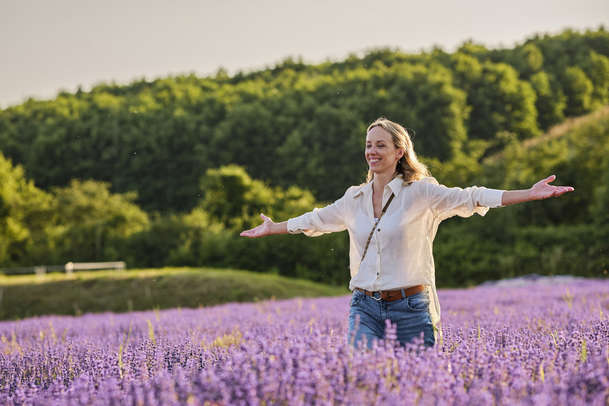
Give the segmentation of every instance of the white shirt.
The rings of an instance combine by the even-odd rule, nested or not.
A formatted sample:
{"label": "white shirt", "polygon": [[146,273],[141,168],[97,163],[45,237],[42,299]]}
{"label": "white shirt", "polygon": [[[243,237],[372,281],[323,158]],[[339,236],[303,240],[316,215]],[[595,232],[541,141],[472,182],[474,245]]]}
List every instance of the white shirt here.
{"label": "white shirt", "polygon": [[303,233],[308,236],[318,236],[326,233],[347,230],[350,238],[350,250],[349,254],[351,280],[348,289],[353,290],[357,287],[371,291],[388,290],[424,284],[430,295],[430,314],[436,335],[440,330],[440,308],[435,285],[435,272],[432,245],[440,221],[453,216],[469,217],[475,213],[484,216],[492,208],[501,206],[503,190],[491,189],[485,187],[471,186],[464,189],[456,187],[450,188],[439,184],[432,176],[406,185],[400,175],[387,184],[383,193],[382,208],[393,192],[395,196],[374,232],[364,260],[360,262],[369,234],[375,222],[372,201],[372,182],[350,187],[340,199],[321,209],[317,208],[300,216],[287,220],[288,233]]}

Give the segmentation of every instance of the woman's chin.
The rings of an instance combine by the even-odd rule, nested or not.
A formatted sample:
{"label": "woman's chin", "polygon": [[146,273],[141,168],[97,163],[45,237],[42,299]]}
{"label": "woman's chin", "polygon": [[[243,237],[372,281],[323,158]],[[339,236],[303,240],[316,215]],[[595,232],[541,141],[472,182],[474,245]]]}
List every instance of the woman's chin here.
{"label": "woman's chin", "polygon": [[382,173],[388,170],[386,169],[388,168],[382,168],[376,165],[369,165],[369,170],[373,173]]}
{"label": "woman's chin", "polygon": [[395,169],[391,168],[382,168],[373,166],[369,166],[369,168],[370,172],[374,175],[378,175],[387,174],[389,175],[394,173],[395,171]]}

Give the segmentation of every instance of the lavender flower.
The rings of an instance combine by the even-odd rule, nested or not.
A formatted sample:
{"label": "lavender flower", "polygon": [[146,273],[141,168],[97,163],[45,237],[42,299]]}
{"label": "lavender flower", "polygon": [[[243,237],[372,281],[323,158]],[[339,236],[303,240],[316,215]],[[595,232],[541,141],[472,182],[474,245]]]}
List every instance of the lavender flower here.
{"label": "lavender flower", "polygon": [[379,404],[579,404],[606,405],[609,397],[609,281],[589,280],[560,285],[538,284],[510,287],[488,286],[464,290],[439,290],[443,310],[443,340],[433,348],[424,347],[419,339],[403,348],[396,342],[395,326],[387,325],[387,339],[376,343],[371,350],[355,349],[347,344],[348,297],[270,301],[248,304],[235,303],[207,308],[110,314],[89,314],[78,317],[49,316],[0,323],[0,405],[294,405]]}

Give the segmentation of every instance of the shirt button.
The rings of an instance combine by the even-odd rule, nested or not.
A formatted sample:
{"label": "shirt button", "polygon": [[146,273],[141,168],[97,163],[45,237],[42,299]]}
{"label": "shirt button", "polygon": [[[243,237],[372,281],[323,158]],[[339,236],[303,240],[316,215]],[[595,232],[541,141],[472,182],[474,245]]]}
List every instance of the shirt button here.
{"label": "shirt button", "polygon": [[382,230],[380,228],[376,230],[379,232]]}

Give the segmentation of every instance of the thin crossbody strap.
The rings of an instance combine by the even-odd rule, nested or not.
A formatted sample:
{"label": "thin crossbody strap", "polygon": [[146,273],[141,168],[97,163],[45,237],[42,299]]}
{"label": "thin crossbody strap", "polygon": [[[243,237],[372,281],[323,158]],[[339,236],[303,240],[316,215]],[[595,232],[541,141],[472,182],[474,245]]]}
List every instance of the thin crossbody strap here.
{"label": "thin crossbody strap", "polygon": [[370,242],[373,235],[374,231],[383,215],[386,211],[389,205],[393,199],[394,198],[394,194],[392,193],[382,210],[382,211],[379,217],[377,218],[375,223],[368,237],[363,255],[362,256],[360,263],[364,261],[363,260],[366,254],[369,247]]}

